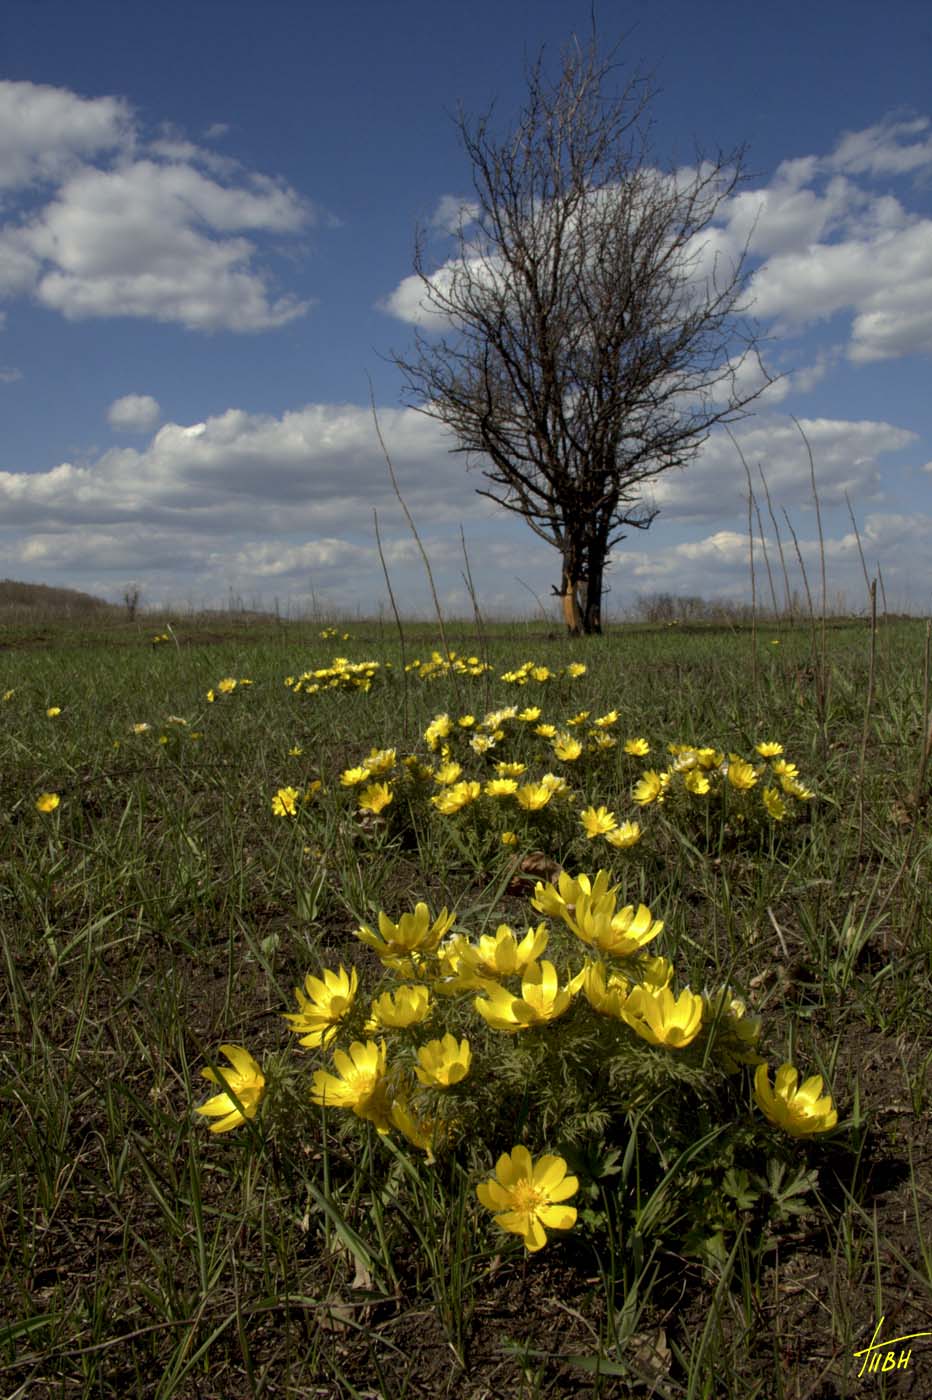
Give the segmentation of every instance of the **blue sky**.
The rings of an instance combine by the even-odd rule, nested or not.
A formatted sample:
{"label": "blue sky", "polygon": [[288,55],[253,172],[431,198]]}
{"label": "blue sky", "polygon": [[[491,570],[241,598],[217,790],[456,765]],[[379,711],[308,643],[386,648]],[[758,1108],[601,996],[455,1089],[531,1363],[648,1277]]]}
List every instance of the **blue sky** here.
{"label": "blue sky", "polygon": [[[493,616],[537,611],[559,579],[559,556],[520,522],[475,493],[483,477],[466,469],[437,423],[402,406],[402,377],[386,356],[411,350],[417,299],[411,279],[415,225],[428,226],[431,271],[456,254],[442,215],[472,194],[470,167],[450,115],[480,115],[495,99],[495,133],[511,131],[526,97],[524,66],[546,45],[545,70],[555,77],[572,32],[589,37],[589,0],[356,3],[104,3],[100,0],[8,0],[0,12],[0,576],[75,587],[115,600],[137,583],[147,604],[224,606],[231,591],[248,603],[374,614],[388,604],[371,523],[376,507],[394,588],[410,616],[429,612],[427,583],[394,498],[370,417],[368,375],[402,489],[429,551],[447,610],[467,611],[459,530],[463,526],[481,604]],[[927,612],[932,602],[932,17],[924,0],[904,0],[885,12],[860,0],[785,3],[771,12],[732,3],[600,4],[596,19],[606,48],[623,36],[620,82],[638,70],[654,75],[653,149],[663,169],[746,143],[749,180],[719,219],[715,237],[728,250],[752,229],[750,289],[769,367],[783,376],[734,430],[751,467],[763,466],[781,527],[787,511],[814,585],[819,568],[808,460],[793,415],[811,440],[824,516],[830,594],[863,608],[866,589],[844,494],[849,494],[870,571],[882,569],[889,607]],[[716,432],[689,469],[658,478],[654,527],[630,535],[612,559],[608,616],[657,591],[738,599],[749,596],[745,474],[731,440]],[[802,584],[783,528],[794,588]]]}

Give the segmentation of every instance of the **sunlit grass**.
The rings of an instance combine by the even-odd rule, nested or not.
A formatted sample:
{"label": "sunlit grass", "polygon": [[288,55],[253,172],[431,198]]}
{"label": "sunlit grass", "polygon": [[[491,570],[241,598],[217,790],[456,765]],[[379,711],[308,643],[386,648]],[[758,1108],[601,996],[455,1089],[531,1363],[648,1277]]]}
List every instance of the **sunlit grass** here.
{"label": "sunlit grass", "polygon": [[[0,1122],[0,1390],[5,1394],[251,1395],[628,1394],[642,1376],[662,1395],[801,1396],[824,1374],[842,1394],[881,1315],[889,1336],[922,1330],[932,1293],[928,1234],[931,905],[928,821],[910,798],[922,739],[922,626],[892,623],[882,632],[865,770],[859,772],[869,643],[864,626],[832,628],[828,713],[819,716],[805,674],[809,640],[789,629],[759,639],[758,693],[752,692],[748,633],[633,629],[580,643],[526,628],[446,629],[464,667],[443,666],[430,628],[410,629],[407,678],[389,629],[355,623],[270,627],[213,643],[173,623],[176,642],[151,643],[162,627],[110,636],[60,628],[52,645],[3,652],[0,884],[2,1111]],[[332,1068],[328,1044],[298,1046],[294,989],[329,970],[359,971],[359,1015],[394,985],[356,931],[427,904],[432,920],[445,907],[493,962],[542,918],[530,905],[538,884],[605,867],[619,886],[618,902],[659,916],[678,990],[729,986],[761,1020],[763,1055],[824,1079],[844,1128],[716,1179],[709,1166],[723,1123],[711,1115],[657,1177],[659,1109],[642,1108],[614,1138],[605,1129],[606,1102],[566,1105],[589,1125],[565,1160],[579,1184],[574,1228],[552,1229],[540,1251],[495,1226],[475,1190],[526,1135],[539,1158],[540,1112],[561,1138],[560,1098],[521,1084],[507,1033],[479,1027],[467,998],[454,1040],[500,1045],[506,1092],[467,1152],[419,1148],[408,1133],[311,1100],[312,1074]],[[647,804],[635,797],[644,772],[672,769],[671,743],[722,754],[716,806],[703,806],[702,763],[685,762]],[[221,1046],[246,1047],[263,1074],[262,1103],[215,1135],[208,1130],[244,1108]],[[443,1046],[419,1063],[440,1097],[469,1111],[469,1075],[453,1082]],[[734,1081],[758,1142],[783,1140],[752,1105],[753,1069]],[[785,757],[814,798],[796,799],[770,775]],[[305,1033],[340,1025],[322,985]],[[565,782],[537,806],[516,797],[551,774]],[[224,1115],[198,1116],[194,1108],[228,1089]],[[759,794],[780,788],[790,811],[776,818]],[[640,838],[617,846],[611,835],[636,821]],[[643,1042],[643,1056],[678,1054]],[[397,995],[382,1012],[404,1016]]]}

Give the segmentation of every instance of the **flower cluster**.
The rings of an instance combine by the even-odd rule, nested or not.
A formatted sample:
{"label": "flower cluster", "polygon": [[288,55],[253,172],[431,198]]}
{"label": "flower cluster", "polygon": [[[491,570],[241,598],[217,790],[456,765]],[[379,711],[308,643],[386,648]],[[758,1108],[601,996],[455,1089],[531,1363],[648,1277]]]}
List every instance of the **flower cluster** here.
{"label": "flower cluster", "polygon": [[587,673],[587,666],[582,663],[572,663],[560,671],[554,671],[547,667],[539,665],[532,661],[526,661],[519,666],[503,674],[500,678],[504,683],[522,686],[532,682],[542,683],[558,679],[576,679]]}
{"label": "flower cluster", "polygon": [[452,674],[476,677],[483,675],[492,669],[491,664],[483,662],[474,655],[464,658],[452,650],[445,656],[435,650],[427,661],[416,658],[405,666],[406,671],[415,673],[418,678],[425,681],[443,678]]}
{"label": "flower cluster", "polygon": [[644,771],[633,791],[633,800],[643,808],[679,797],[694,809],[698,802],[705,807],[729,805],[729,811],[737,822],[744,822],[752,809],[748,804],[752,792],[758,801],[757,811],[780,823],[792,812],[795,802],[809,802],[815,795],[800,779],[797,765],[785,759],[782,745],[773,740],[756,744],[757,763],[734,752],[727,754],[715,748],[675,743],[667,745],[673,761],[662,771],[654,768]]}
{"label": "flower cluster", "polygon": [[222,679],[206,693],[207,703],[214,703],[218,697],[231,695],[239,688],[241,689],[251,687],[253,683],[250,678],[243,678],[237,679],[229,676]]}
{"label": "flower cluster", "polygon": [[335,657],[330,666],[302,672],[299,676],[288,675],[283,682],[294,694],[304,693],[310,695],[329,690],[357,690],[365,693],[371,690],[373,682],[378,676],[391,668],[390,663],[384,665],[374,660],[352,663],[346,657]]}
{"label": "flower cluster", "polygon": [[[325,969],[294,990],[298,1008],[284,1017],[304,1048],[331,1052],[330,1066],[312,1071],[311,1101],[320,1107],[351,1113],[384,1136],[396,1133],[426,1155],[428,1163],[493,1124],[499,1036],[538,1046],[535,1062],[546,1076],[549,1054],[559,1055],[555,1026],[571,1018],[577,1029],[613,1028],[605,1044],[625,1053],[630,1067],[654,1055],[684,1057],[696,1072],[709,1065],[730,1076],[755,1066],[754,1097],[766,1120],[796,1138],[828,1131],[837,1124],[837,1113],[818,1075],[799,1085],[796,1068],[782,1064],[771,1087],[767,1064],[758,1051],[762,1024],[726,986],[710,993],[675,987],[674,965],[665,957],[648,951],[665,927],[644,904],[620,906],[608,872],[560,874],[556,882],[538,882],[530,905],[545,919],[520,933],[504,923],[475,939],[455,927],[455,915],[444,908],[434,916],[423,900],[396,920],[380,910],[375,927],[362,922],[356,930],[359,943],[375,955],[390,985],[369,999],[367,1011],[360,1006],[358,969]],[[564,1158],[546,1152],[537,1162],[521,1143],[498,1157],[495,1176],[477,1186],[476,1195],[501,1229],[520,1235],[530,1252],[544,1246],[547,1229],[568,1229],[575,1223],[576,1210],[564,1204],[579,1186]],[[222,1132],[255,1115],[265,1085],[260,1068],[241,1047],[222,1047],[236,1073],[203,1072],[224,1090],[198,1110],[220,1120],[211,1129]],[[465,1128],[470,1103],[478,1098],[480,1116]]]}

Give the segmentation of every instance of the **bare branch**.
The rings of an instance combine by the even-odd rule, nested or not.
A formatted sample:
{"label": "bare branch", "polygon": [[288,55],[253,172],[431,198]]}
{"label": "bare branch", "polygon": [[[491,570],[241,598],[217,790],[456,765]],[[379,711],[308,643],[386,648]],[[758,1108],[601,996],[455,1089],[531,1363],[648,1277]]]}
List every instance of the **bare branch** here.
{"label": "bare branch", "polygon": [[[584,631],[598,630],[607,550],[624,538],[624,527],[647,529],[658,513],[644,504],[643,491],[652,478],[690,463],[716,425],[736,422],[771,380],[760,360],[756,329],[744,323],[747,244],[730,258],[716,251],[717,220],[743,179],[744,150],[697,161],[694,171],[661,171],[650,158],[647,116],[655,92],[641,75],[629,79],[618,98],[605,95],[616,50],[600,58],[594,27],[587,47],[576,41],[564,54],[561,77],[552,85],[544,79],[542,54],[527,73],[528,98],[514,131],[504,141],[492,138],[491,110],[472,124],[460,111],[455,125],[473,170],[475,217],[458,221],[456,257],[428,272],[425,234],[415,234],[414,268],[423,290],[422,305],[440,331],[416,330],[414,356],[392,355],[412,406],[450,427],[468,468],[478,464],[490,487],[479,492],[522,518],[563,555],[562,597],[587,580]],[[747,388],[740,376],[751,365],[760,377]]]}

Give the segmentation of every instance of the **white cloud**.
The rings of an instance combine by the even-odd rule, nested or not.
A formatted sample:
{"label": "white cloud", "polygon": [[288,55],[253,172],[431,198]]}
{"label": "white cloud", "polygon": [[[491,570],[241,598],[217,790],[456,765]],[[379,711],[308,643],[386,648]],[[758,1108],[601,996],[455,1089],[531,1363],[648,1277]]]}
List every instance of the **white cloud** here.
{"label": "white cloud", "polygon": [[[832,167],[854,173],[881,174],[907,174],[932,165],[932,121],[925,116],[901,121],[891,114],[878,124],[856,132],[846,132],[840,140],[830,160]],[[916,136],[924,139],[908,141]]]}
{"label": "white cloud", "polygon": [[23,378],[22,372],[18,368],[12,367],[0,367],[0,383],[15,383]]}
{"label": "white cloud", "polygon": [[[925,117],[903,120],[891,116],[863,131],[844,134],[832,152],[782,161],[765,187],[745,190],[722,205],[712,225],[694,242],[697,261],[692,280],[700,284],[718,258],[724,266],[733,266],[747,244],[753,272],[748,290],[752,313],[778,335],[793,335],[814,323],[845,312],[851,317],[846,356],[860,364],[912,354],[932,354],[932,219],[911,210],[887,188],[880,193],[870,187],[870,180],[923,174],[932,167],[932,121]],[[434,330],[444,327],[445,319],[425,307],[424,286],[417,277],[407,277],[378,306],[408,323]],[[432,277],[439,287],[450,290],[454,261],[442,265]],[[457,201],[444,195],[434,219],[449,224]],[[610,198],[609,189],[592,192],[594,206]],[[770,403],[778,401],[780,390],[770,390]]]}
{"label": "white cloud", "polygon": [[[917,440],[917,434],[883,422],[801,418],[800,423],[811,445],[820,500],[827,505],[843,504],[845,493],[858,502],[878,498],[882,493],[883,478],[877,458],[901,450]],[[721,518],[728,505],[746,501],[746,476],[736,449],[726,434],[717,431],[709,440],[697,460],[683,471],[668,471],[654,481],[653,495],[665,521],[709,521]],[[812,496],[809,459],[801,434],[792,422],[775,416],[733,429],[734,436],[750,468],[756,495],[763,496],[757,467],[761,466],[771,495],[786,507],[808,506]]]}
{"label": "white cloud", "polygon": [[443,195],[439,200],[429,221],[431,228],[450,234],[457,234],[462,222],[464,226],[471,222],[478,216],[479,206],[477,202],[450,195]]}
{"label": "white cloud", "polygon": [[143,148],[126,104],[114,99],[85,100],[63,90],[0,82],[0,144],[3,143],[3,109],[27,114],[0,148],[0,179],[5,169],[7,186],[21,190],[40,179],[56,184],[53,197],[12,208],[6,226],[0,226],[0,296],[33,295],[41,304],[71,319],[107,316],[133,317],[180,324],[190,329],[254,331],[277,327],[305,314],[311,303],[288,294],[275,295],[267,272],[260,266],[260,238],[297,236],[317,218],[315,209],[287,185],[199,147],[170,131]]}
{"label": "white cloud", "polygon": [[[137,515],[152,526],[194,527],[205,536],[241,531],[271,536],[298,531],[371,534],[373,508],[396,515],[400,514],[367,406],[316,404],[275,417],[232,409],[196,425],[164,424],[142,450],[113,447],[88,464],[61,463],[45,472],[0,472],[0,521],[23,526],[102,526]],[[451,440],[439,424],[411,410],[380,410],[380,424],[401,488],[417,519],[427,522],[482,515],[494,509],[477,497],[461,458],[449,455]]]}
{"label": "white cloud", "polygon": [[0,189],[14,189],[42,181],[56,180],[79,161],[120,149],[131,149],[133,142],[131,108],[125,100],[111,97],[86,99],[66,90],[27,82],[0,81]]}
{"label": "white cloud", "polygon": [[[373,508],[378,509],[384,554],[404,614],[429,614],[431,604],[419,554],[398,507],[367,407],[349,404],[313,404],[275,417],[233,409],[195,424],[164,423],[141,448],[114,447],[85,462],[59,464],[44,472],[0,472],[0,534],[7,573],[46,582],[62,582],[117,599],[128,576],[139,580],[148,601],[183,598],[219,602],[229,587],[248,600],[276,594],[298,603],[310,579],[327,607],[372,610],[386,595],[373,532]],[[550,585],[558,581],[559,556],[521,522],[474,493],[485,480],[467,472],[440,425],[410,410],[384,409],[379,420],[406,501],[416,520],[443,596],[460,597],[464,564],[458,530],[462,521],[481,606],[532,612],[550,605]],[[621,610],[639,590],[741,598],[747,591],[746,482],[734,446],[717,433],[688,471],[666,474],[655,484],[662,515],[648,537],[634,530],[615,552],[610,606]],[[858,507],[875,502],[861,529],[865,551],[882,559],[886,579],[894,581],[901,556],[932,557],[927,526],[885,501],[877,458],[910,445],[916,436],[886,423],[802,420],[814,452],[826,527],[827,553],[853,596],[863,583],[843,496],[846,488]],[[779,519],[782,505],[805,524],[811,520],[811,486],[807,453],[794,425],[777,416],[738,429],[768,531],[770,527],[755,469],[763,463]],[[798,530],[807,570],[819,554],[812,526]],[[834,508],[844,528],[828,527]]]}
{"label": "white cloud", "polygon": [[112,402],[107,412],[107,420],[111,427],[117,430],[136,432],[151,430],[161,418],[161,409],[156,399],[149,395],[135,394],[128,394]]}

